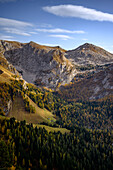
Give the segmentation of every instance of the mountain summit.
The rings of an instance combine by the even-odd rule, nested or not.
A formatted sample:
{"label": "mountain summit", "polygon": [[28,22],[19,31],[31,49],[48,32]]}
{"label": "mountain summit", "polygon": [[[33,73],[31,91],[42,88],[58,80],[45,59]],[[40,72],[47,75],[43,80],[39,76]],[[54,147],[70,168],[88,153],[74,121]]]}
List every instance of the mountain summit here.
{"label": "mountain summit", "polygon": [[4,52],[4,56],[9,62],[13,64],[13,65],[18,71],[22,73],[24,79],[29,82],[31,83],[35,83],[36,85],[43,86],[54,89],[60,86],[70,82],[73,78],[76,73],[76,70],[73,64],[64,56],[65,52],[65,50],[64,50],[59,47],[55,47],[43,46],[35,43],[31,41],[31,42],[23,44],[22,44],[16,48],[12,47],[14,48],[7,50]]}
{"label": "mountain summit", "polygon": [[66,56],[69,59],[77,64],[81,64],[88,65],[86,64],[97,65],[101,65],[113,62],[113,54],[110,53],[105,50],[104,49],[94,45],[92,44],[86,43],[73,50],[67,51]]}
{"label": "mountain summit", "polygon": [[58,46],[54,47],[46,46],[38,44],[34,42],[24,43],[9,41],[5,41],[1,40],[0,43],[0,49],[2,60],[5,60],[5,64],[7,62],[8,67],[12,64],[16,69],[18,71],[22,74],[23,77],[27,82],[36,84],[38,86],[44,86],[48,88],[50,88],[54,90],[61,86],[69,83],[73,80],[76,75],[80,74],[82,75],[87,73],[87,74],[98,69],[99,67],[103,67],[105,65],[109,63],[109,64],[113,62],[113,54],[110,53],[99,47],[95,46],[96,45],[86,43],[73,50],[67,51]]}

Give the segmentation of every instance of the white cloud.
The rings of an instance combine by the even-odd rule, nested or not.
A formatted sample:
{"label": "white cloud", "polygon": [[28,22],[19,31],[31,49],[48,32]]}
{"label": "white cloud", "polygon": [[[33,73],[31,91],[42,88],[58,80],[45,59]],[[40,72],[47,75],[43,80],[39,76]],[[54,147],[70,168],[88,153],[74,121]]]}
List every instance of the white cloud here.
{"label": "white cloud", "polygon": [[59,44],[55,44],[47,43],[36,42],[36,43],[44,46],[44,45],[47,46],[51,46],[49,47],[53,46],[51,47],[59,46]]}
{"label": "white cloud", "polygon": [[1,35],[0,36],[1,41],[2,40],[13,39],[14,37],[13,36]]}
{"label": "white cloud", "polygon": [[30,34],[18,29],[14,28],[4,28],[2,29],[8,33],[20,35],[27,36],[32,36]]}
{"label": "white cloud", "polygon": [[108,21],[113,22],[113,14],[106,13],[99,11],[98,11],[94,9],[86,8],[82,6],[70,5],[59,5],[57,6],[49,6],[43,7],[43,11],[44,10],[55,15],[65,17],[73,17],[80,18],[88,20],[97,21]]}
{"label": "white cloud", "polygon": [[32,34],[39,34],[37,32],[31,31],[31,32],[28,33]]}
{"label": "white cloud", "polygon": [[11,27],[21,27],[19,28],[23,27],[27,27],[30,26],[30,27],[34,25],[28,22],[25,22],[11,19],[4,18],[0,18],[0,26]]}
{"label": "white cloud", "polygon": [[50,33],[70,33],[75,34],[73,33],[80,34],[84,34],[85,32],[81,30],[77,30],[79,31],[75,30],[73,31],[64,29],[56,28],[54,29],[37,29],[35,30],[39,32]]}
{"label": "white cloud", "polygon": [[[24,36],[30,36],[32,35],[28,32],[29,28],[31,29],[33,28],[33,24],[29,23],[30,22],[26,22],[10,19],[4,18],[0,18],[0,30],[4,31],[5,33]],[[5,39],[9,39],[11,37],[12,39],[12,36],[6,36]],[[0,37],[2,39],[4,39],[4,37]]]}
{"label": "white cloud", "polygon": [[73,39],[73,38],[67,35],[49,35],[49,37],[60,38],[63,40]]}

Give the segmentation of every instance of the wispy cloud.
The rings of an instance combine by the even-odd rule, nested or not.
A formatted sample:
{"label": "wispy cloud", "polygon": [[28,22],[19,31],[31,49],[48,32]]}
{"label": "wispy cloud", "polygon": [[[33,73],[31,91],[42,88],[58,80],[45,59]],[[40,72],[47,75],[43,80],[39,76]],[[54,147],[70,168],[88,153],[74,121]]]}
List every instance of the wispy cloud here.
{"label": "wispy cloud", "polygon": [[39,34],[37,32],[31,31],[31,32],[28,33],[32,34]]}
{"label": "wispy cloud", "polygon": [[73,17],[80,18],[88,20],[97,21],[106,21],[113,22],[113,14],[106,13],[99,11],[98,11],[94,9],[87,8],[82,6],[70,5],[59,5],[57,6],[49,6],[43,7],[43,11],[44,9],[45,11],[53,14],[58,16],[67,17]]}
{"label": "wispy cloud", "polygon": [[67,35],[49,35],[49,37],[59,38],[63,40],[73,39],[73,38]]}
{"label": "wispy cloud", "polygon": [[56,47],[54,46],[59,46],[59,44],[55,44],[47,43],[36,42],[37,44],[41,44],[42,45]]}
{"label": "wispy cloud", "polygon": [[50,33],[66,33],[75,34],[73,33],[80,34],[84,34],[85,32],[81,30],[69,30],[57,28],[53,29],[37,29],[35,30],[39,32]]}
{"label": "wispy cloud", "polygon": [[8,33],[20,35],[27,36],[32,36],[30,34],[25,32],[22,30],[21,30],[14,28],[4,28],[2,29]]}
{"label": "wispy cloud", "polygon": [[26,27],[30,26],[30,27],[34,25],[28,22],[25,22],[11,19],[4,18],[0,18],[0,26],[11,27]]}
{"label": "wispy cloud", "polygon": [[[10,36],[10,34],[15,35],[27,36],[31,36],[30,32],[31,30],[32,32],[33,26],[34,25],[28,22],[25,22],[11,19],[5,18],[0,18],[0,30],[5,32],[4,33],[4,34],[8,33],[11,38],[13,36]],[[8,38],[6,35],[5,40],[6,38],[9,39],[9,36]],[[5,39],[4,38],[5,37],[1,38],[1,39]],[[30,31],[27,31],[29,30],[30,28]]]}
{"label": "wispy cloud", "polygon": [[14,39],[16,37],[11,36],[3,35],[0,34],[0,39],[3,40]]}

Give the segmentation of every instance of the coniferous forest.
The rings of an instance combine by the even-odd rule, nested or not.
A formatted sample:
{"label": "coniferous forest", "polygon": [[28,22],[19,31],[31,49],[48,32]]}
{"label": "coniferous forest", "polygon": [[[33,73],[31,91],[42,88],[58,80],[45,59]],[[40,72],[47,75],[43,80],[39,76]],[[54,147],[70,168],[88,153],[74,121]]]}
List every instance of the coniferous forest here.
{"label": "coniferous forest", "polygon": [[[113,100],[112,96],[96,101],[82,101],[70,102],[61,98],[59,93],[55,93],[51,91],[45,89],[41,89],[31,84],[27,84],[27,89],[23,88],[23,80],[19,81],[15,80],[10,85],[6,83],[0,83],[0,100],[1,98],[0,111],[1,116],[0,119],[0,168],[3,169],[11,168],[18,169],[46,169],[51,170],[55,169],[58,170],[62,169],[66,170],[67,169],[88,170],[92,169],[99,170],[113,170],[113,111]],[[22,96],[25,106],[25,110],[29,113],[35,114],[35,108],[31,105],[29,103],[28,97],[36,103],[38,107],[47,109],[53,113],[56,119],[56,122],[42,122],[41,124],[47,125],[53,127],[66,128],[71,132],[62,134],[59,129],[59,132],[55,132],[48,131],[44,128],[39,128],[31,123],[29,124],[25,121],[18,121],[14,118],[5,117],[4,109],[3,106],[7,105],[7,101],[11,100],[14,101],[17,96]]]}
{"label": "coniferous forest", "polygon": [[76,127],[73,132],[70,132],[70,134],[63,134],[59,132],[55,133],[55,132],[48,132],[43,128],[33,128],[33,124],[27,125],[25,121],[17,122],[14,118],[10,118],[12,119],[6,120],[7,119],[0,120],[1,127],[0,128],[0,132],[2,138],[0,142],[0,167],[9,167],[13,165],[18,169],[29,169],[27,168],[36,169],[89,169],[87,170],[93,169],[97,170],[98,169],[113,169],[113,152],[112,133],[108,131],[90,130]]}

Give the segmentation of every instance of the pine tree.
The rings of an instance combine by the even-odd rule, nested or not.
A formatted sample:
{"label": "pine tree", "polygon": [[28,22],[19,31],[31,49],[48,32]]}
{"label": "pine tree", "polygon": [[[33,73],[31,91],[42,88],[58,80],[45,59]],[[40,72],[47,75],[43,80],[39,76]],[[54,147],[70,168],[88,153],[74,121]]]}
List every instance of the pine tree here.
{"label": "pine tree", "polygon": [[5,142],[6,141],[1,140],[0,143],[0,168],[9,167],[10,167],[11,163],[11,161],[8,148]]}

